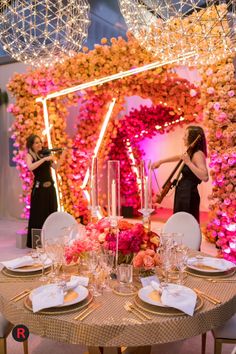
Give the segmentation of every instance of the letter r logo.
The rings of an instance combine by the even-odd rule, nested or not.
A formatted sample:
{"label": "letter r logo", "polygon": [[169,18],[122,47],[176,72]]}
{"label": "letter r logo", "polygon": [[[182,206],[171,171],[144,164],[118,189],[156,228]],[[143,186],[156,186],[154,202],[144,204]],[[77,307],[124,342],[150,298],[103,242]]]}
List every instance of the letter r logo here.
{"label": "letter r logo", "polygon": [[15,341],[20,342],[22,342],[28,339],[29,335],[29,329],[24,325],[20,324],[15,326],[12,331],[12,335]]}

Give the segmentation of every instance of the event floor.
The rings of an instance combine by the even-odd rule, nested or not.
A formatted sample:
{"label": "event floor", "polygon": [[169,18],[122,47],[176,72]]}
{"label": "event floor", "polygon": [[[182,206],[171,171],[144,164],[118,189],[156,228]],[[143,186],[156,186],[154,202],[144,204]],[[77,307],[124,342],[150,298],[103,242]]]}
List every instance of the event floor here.
{"label": "event floor", "polygon": [[[29,251],[26,249],[17,249],[15,246],[16,232],[25,228],[26,224],[24,221],[14,220],[4,220],[0,219],[0,260],[6,260],[23,255]],[[52,352],[59,354],[86,354],[86,347],[75,345],[68,345],[37,336],[32,334],[29,339],[29,354],[48,354]],[[152,354],[169,354],[174,352],[176,354],[195,354],[201,352],[201,336],[197,336],[190,339],[173,343],[153,346],[152,350]],[[8,339],[8,354],[16,354],[23,353],[23,349],[21,344],[14,341],[11,334]],[[216,254],[214,246],[203,239],[202,248],[203,251],[210,254]],[[161,224],[167,219],[170,214],[168,210],[164,210],[153,218]],[[212,335],[209,333],[207,337],[207,347],[206,354],[213,354],[213,342]],[[224,344],[222,354],[229,354],[233,353],[234,345]]]}

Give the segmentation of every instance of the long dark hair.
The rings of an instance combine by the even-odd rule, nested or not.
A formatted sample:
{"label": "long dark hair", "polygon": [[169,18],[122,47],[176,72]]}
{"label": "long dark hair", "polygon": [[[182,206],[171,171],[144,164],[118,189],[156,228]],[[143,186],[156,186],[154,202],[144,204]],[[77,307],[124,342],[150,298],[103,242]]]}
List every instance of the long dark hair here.
{"label": "long dark hair", "polygon": [[192,157],[195,152],[200,150],[201,151],[203,152],[206,157],[207,157],[207,150],[205,134],[203,129],[199,126],[188,126],[187,128],[188,132],[188,134],[187,141],[189,146],[195,139],[196,139],[199,134],[201,137],[198,141],[195,146],[191,151],[190,153],[190,157]]}
{"label": "long dark hair", "polygon": [[32,134],[31,135],[27,137],[26,142],[26,146],[28,150],[28,152],[34,152],[33,149],[34,148],[32,148],[36,138],[39,138],[41,142],[42,142],[40,137],[38,135]]}

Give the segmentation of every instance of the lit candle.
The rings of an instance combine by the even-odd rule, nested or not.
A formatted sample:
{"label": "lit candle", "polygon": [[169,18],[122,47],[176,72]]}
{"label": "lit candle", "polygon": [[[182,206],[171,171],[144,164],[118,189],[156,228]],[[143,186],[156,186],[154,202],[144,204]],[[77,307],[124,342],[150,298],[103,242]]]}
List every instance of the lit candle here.
{"label": "lit candle", "polygon": [[115,180],[112,180],[111,196],[112,201],[111,205],[112,203],[112,208],[111,213],[113,217],[116,217],[117,204],[115,203],[117,202],[116,197],[116,184]]}
{"label": "lit candle", "polygon": [[149,195],[148,191],[149,193],[148,188],[148,178],[146,175],[144,182],[144,208],[147,209],[148,209],[148,196]]}

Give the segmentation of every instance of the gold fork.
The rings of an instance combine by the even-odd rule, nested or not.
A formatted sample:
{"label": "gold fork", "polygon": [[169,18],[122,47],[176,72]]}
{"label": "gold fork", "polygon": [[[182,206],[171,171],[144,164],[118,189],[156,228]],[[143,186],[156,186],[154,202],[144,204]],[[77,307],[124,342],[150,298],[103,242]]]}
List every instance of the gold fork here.
{"label": "gold fork", "polygon": [[31,291],[30,289],[26,289],[21,292],[17,294],[11,298],[10,297],[10,301],[14,301],[15,302],[19,300],[29,294]]}
{"label": "gold fork", "polygon": [[151,317],[146,314],[136,306],[132,303],[128,301],[126,303],[127,307],[128,306],[135,311],[136,311],[142,315],[142,316],[148,320],[151,320]]}
{"label": "gold fork", "polygon": [[209,295],[198,289],[194,288],[193,290],[198,294],[205,298],[207,300],[211,302],[216,305],[219,304],[221,304],[221,301]]}
{"label": "gold fork", "polygon": [[129,305],[125,304],[124,307],[126,311],[131,312],[142,321],[146,321],[145,320],[139,313],[134,311]]}
{"label": "gold fork", "polygon": [[80,321],[86,318],[88,315],[102,305],[100,304],[94,304],[94,303],[90,305],[78,315],[75,318],[74,316],[74,320],[80,320]]}

